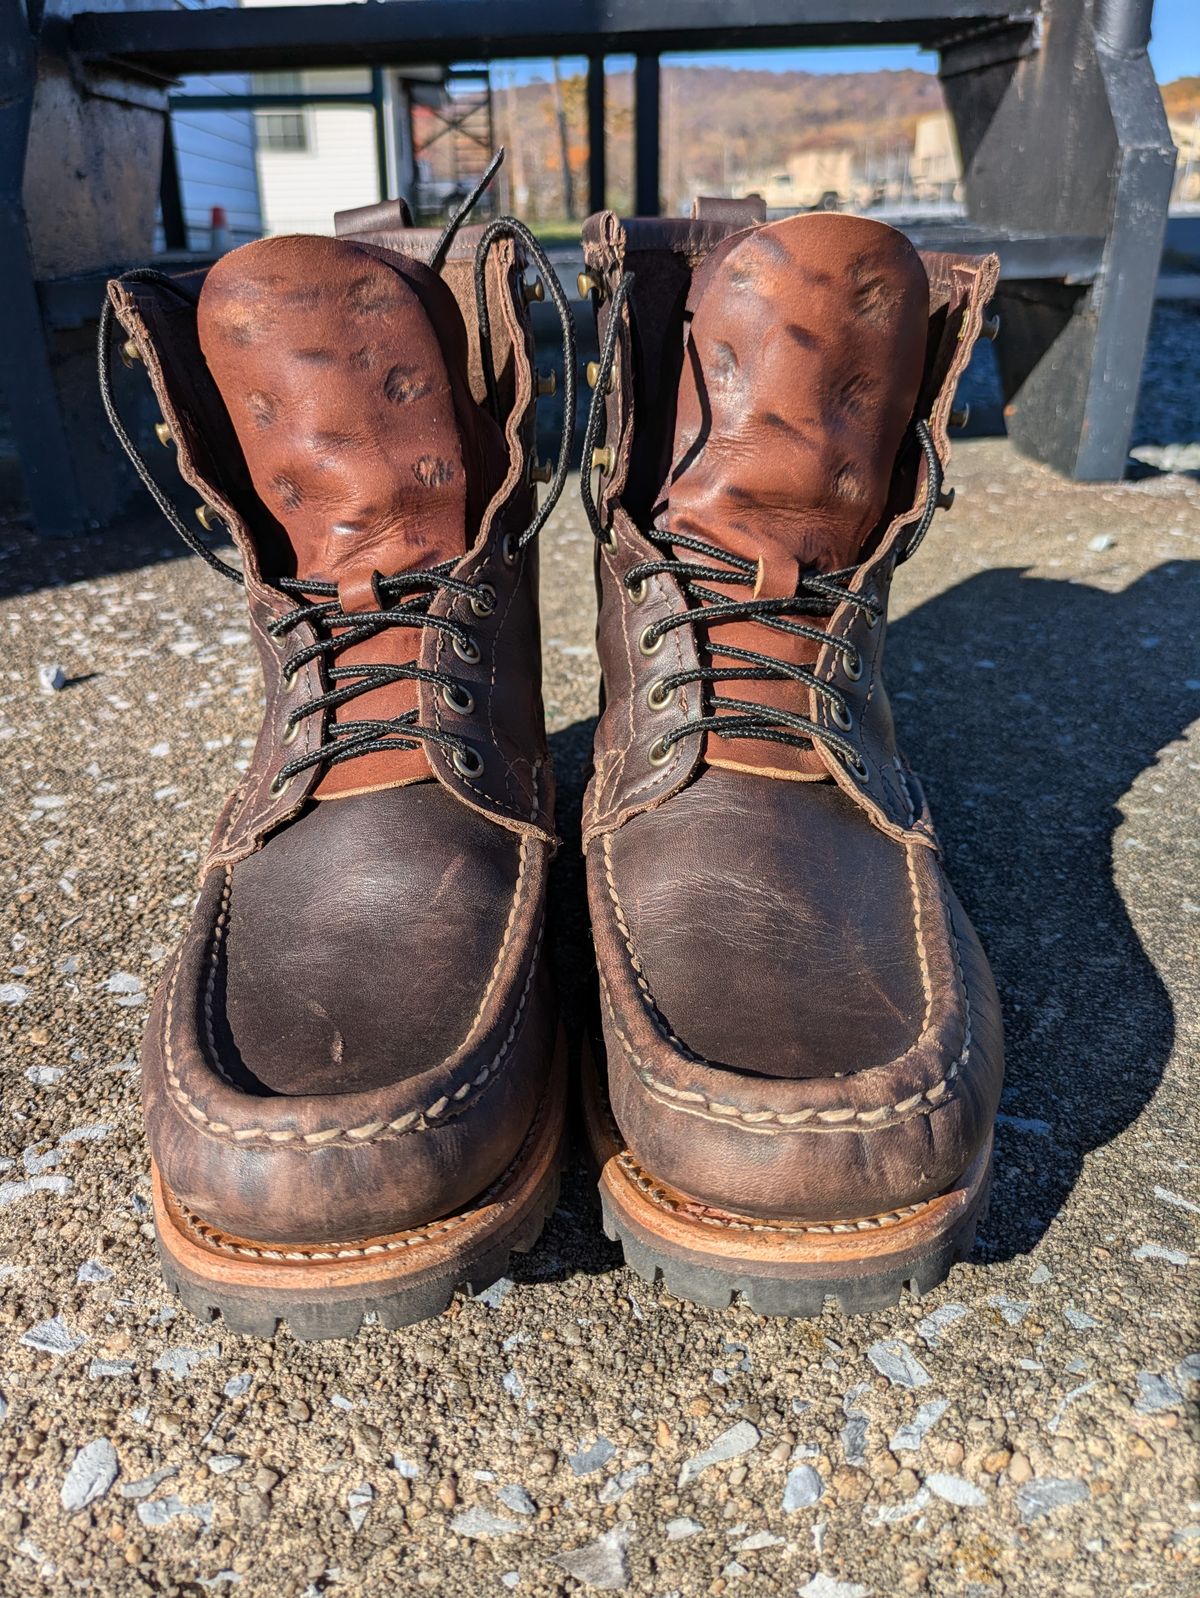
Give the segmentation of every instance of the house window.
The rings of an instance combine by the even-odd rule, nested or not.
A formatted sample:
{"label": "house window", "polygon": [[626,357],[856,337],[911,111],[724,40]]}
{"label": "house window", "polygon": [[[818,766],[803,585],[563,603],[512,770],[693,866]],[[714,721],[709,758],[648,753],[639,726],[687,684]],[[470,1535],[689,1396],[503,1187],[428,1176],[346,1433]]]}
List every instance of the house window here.
{"label": "house window", "polygon": [[[304,153],[310,149],[309,117],[306,109],[278,109],[256,111],[256,124],[259,147],[264,150],[279,152]],[[275,94],[294,94],[304,92],[301,74],[297,72],[254,74],[253,85],[255,92]]]}

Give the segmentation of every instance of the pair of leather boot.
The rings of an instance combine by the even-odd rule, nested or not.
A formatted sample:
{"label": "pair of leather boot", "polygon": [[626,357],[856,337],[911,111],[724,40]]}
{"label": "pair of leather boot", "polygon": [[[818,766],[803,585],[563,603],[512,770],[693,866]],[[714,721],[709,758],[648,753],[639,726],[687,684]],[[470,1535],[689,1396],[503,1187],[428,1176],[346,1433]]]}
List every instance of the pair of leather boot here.
{"label": "pair of leather boot", "polygon": [[[268,238],[184,278],[139,271],[112,282],[100,337],[145,367],[204,526],[225,525],[241,558],[233,568],[193,535],[133,450],[134,462],[179,532],[245,590],[265,683],[266,711],[252,760],[214,829],[192,922],[159,987],[142,1052],[159,1251],[167,1281],[193,1311],[255,1334],[352,1335],[368,1311],[394,1326],[439,1313],[459,1285],[482,1289],[535,1240],[555,1201],[566,1119],[567,1061],[544,935],[555,791],[543,726],[535,538],[565,483],[575,408],[571,315],[541,249],[518,221],[421,231],[396,203],[341,216],[337,238]],[[601,1019],[584,1048],[582,1100],[608,1228],[636,1269],[683,1297],[783,1314],[870,1308],[935,1284],[970,1244],[985,1189],[1002,1067],[997,998],[980,948],[946,881],[920,786],[897,754],[880,669],[892,572],[922,538],[939,497],[950,404],[995,280],[995,262],[917,253],[898,232],[864,219],[804,215],[768,225],[750,206],[700,203],[692,220],[588,221],[582,286],[596,304],[602,347],[586,444],[584,502],[596,536],[603,702],[583,823]],[[536,462],[534,409],[541,391],[527,305],[547,289],[563,319],[565,427],[557,465]]]}

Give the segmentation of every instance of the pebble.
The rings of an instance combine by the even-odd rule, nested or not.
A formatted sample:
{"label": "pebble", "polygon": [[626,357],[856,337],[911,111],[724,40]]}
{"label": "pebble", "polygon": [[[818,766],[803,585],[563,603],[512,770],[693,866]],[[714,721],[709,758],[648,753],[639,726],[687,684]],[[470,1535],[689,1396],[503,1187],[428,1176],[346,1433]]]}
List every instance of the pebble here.
{"label": "pebble", "polygon": [[620,1501],[637,1482],[649,1476],[651,1469],[649,1463],[641,1463],[621,1471],[606,1481],[598,1494],[598,1501],[604,1505],[614,1504]]}
{"label": "pebble", "polygon": [[593,1541],[552,1557],[553,1562],[572,1577],[597,1590],[620,1590],[628,1586],[631,1576],[627,1547],[633,1536],[634,1522],[626,1522],[616,1526]]}
{"label": "pebble", "polygon": [[1164,1374],[1139,1371],[1136,1376],[1138,1395],[1134,1403],[1134,1410],[1144,1414],[1156,1414],[1166,1410],[1182,1407],[1183,1395],[1180,1388],[1170,1376]]}
{"label": "pebble", "polygon": [[1076,1503],[1088,1497],[1088,1489],[1083,1481],[1072,1478],[1039,1478],[1026,1484],[1017,1493],[1017,1503],[1021,1521],[1028,1523],[1058,1508]]}
{"label": "pebble", "polygon": [[1022,1484],[1030,1480],[1033,1473],[1031,1463],[1026,1455],[1020,1452],[1013,1452],[1007,1468],[1007,1474],[1010,1481],[1018,1485]]}
{"label": "pebble", "polygon": [[90,1285],[99,1284],[111,1279],[113,1272],[98,1261],[90,1259],[85,1261],[80,1265],[76,1277],[76,1283],[83,1285]]}
{"label": "pebble", "polygon": [[786,1540],[764,1529],[753,1533],[735,1545],[737,1552],[758,1551],[769,1547],[782,1546]]}
{"label": "pebble", "polygon": [[925,1484],[934,1495],[944,1501],[959,1507],[982,1507],[986,1502],[986,1496],[980,1488],[960,1476],[942,1473],[932,1473],[925,1478]]}
{"label": "pebble", "polygon": [[824,1491],[824,1484],[820,1475],[811,1465],[805,1464],[795,1468],[788,1473],[785,1483],[781,1509],[786,1513],[792,1513],[818,1503]]}
{"label": "pebble", "polygon": [[497,1498],[510,1512],[531,1517],[537,1512],[537,1505],[523,1486],[517,1483],[501,1486],[497,1491]]}
{"label": "pebble", "polygon": [[133,1482],[123,1483],[119,1490],[122,1497],[134,1499],[148,1498],[162,1482],[178,1474],[178,1467],[173,1465],[161,1468],[149,1476]]}
{"label": "pebble", "polygon": [[1189,1264],[1190,1256],[1186,1251],[1167,1247],[1154,1243],[1144,1243],[1132,1251],[1132,1257],[1139,1261],[1157,1261],[1176,1266],[1185,1266]]}
{"label": "pebble", "polygon": [[910,1498],[895,1504],[886,1504],[876,1509],[874,1518],[877,1525],[900,1524],[918,1515],[928,1504],[931,1495],[928,1488],[922,1484]]}
{"label": "pebble", "polygon": [[69,678],[61,664],[53,663],[39,665],[37,669],[37,677],[39,689],[43,692],[50,693],[61,691],[66,685]]}
{"label": "pebble", "polygon": [[138,1502],[136,1514],[141,1523],[151,1529],[159,1528],[180,1517],[195,1519],[205,1526],[211,1525],[214,1507],[210,1501],[189,1505],[176,1496],[172,1495],[163,1499]]}
{"label": "pebble", "polygon": [[871,1598],[871,1589],[856,1582],[843,1581],[824,1573],[818,1573],[798,1590],[798,1598]]}
{"label": "pebble", "polygon": [[709,1447],[685,1461],[679,1473],[677,1485],[682,1488],[711,1466],[742,1456],[757,1447],[761,1436],[759,1431],[750,1421],[742,1421],[735,1424],[719,1435]]}
{"label": "pebble", "polygon": [[843,1398],[842,1405],[846,1421],[840,1433],[840,1440],[847,1465],[858,1467],[866,1463],[865,1449],[869,1423],[869,1419],[865,1412],[857,1407],[857,1401],[869,1388],[869,1384],[863,1383],[851,1389]]}
{"label": "pebble", "polygon": [[1095,1328],[1100,1324],[1097,1319],[1069,1304],[1063,1309],[1063,1316],[1067,1323],[1075,1330],[1086,1330]]}
{"label": "pebble", "polygon": [[502,1277],[474,1297],[474,1302],[482,1304],[491,1309],[498,1309],[512,1291],[515,1285],[514,1281],[506,1277]]}
{"label": "pebble", "polygon": [[32,1326],[20,1339],[21,1344],[56,1356],[62,1356],[73,1352],[87,1340],[85,1334],[73,1334],[60,1314]]}
{"label": "pebble", "polygon": [[1013,1300],[1003,1294],[993,1294],[987,1300],[989,1305],[999,1310],[1006,1324],[1013,1327],[1020,1325],[1032,1307],[1029,1301]]}
{"label": "pebble", "polygon": [[89,1442],[77,1452],[64,1480],[60,1492],[62,1507],[72,1514],[105,1495],[115,1482],[119,1468],[116,1450],[109,1438],[101,1437]]}
{"label": "pebble", "polygon": [[932,1379],[927,1371],[916,1358],[908,1344],[901,1339],[889,1339],[877,1342],[867,1349],[867,1357],[871,1363],[890,1384],[910,1388],[916,1388],[928,1384]]}
{"label": "pebble", "polygon": [[668,1542],[675,1542],[685,1540],[702,1532],[704,1528],[701,1523],[689,1517],[676,1517],[667,1522],[665,1528],[666,1537]]}
{"label": "pebble", "polygon": [[931,1347],[936,1346],[943,1333],[952,1325],[969,1313],[965,1305],[951,1303],[942,1306],[923,1318],[916,1326],[916,1334]]}
{"label": "pebble", "polygon": [[166,1373],[181,1381],[189,1378],[197,1365],[206,1360],[220,1356],[220,1349],[217,1344],[203,1349],[182,1345],[164,1352],[154,1361],[153,1370]]}
{"label": "pebble", "polygon": [[367,1517],[370,1506],[374,1499],[374,1489],[370,1483],[364,1481],[347,1496],[348,1516],[353,1529],[357,1532],[361,1529]]}
{"label": "pebble", "polygon": [[919,1407],[912,1418],[894,1432],[889,1440],[889,1449],[893,1452],[918,1450],[928,1433],[950,1406],[947,1399],[928,1400]]}
{"label": "pebble", "polygon": [[589,1445],[567,1455],[568,1464],[575,1475],[581,1477],[592,1474],[604,1467],[615,1455],[615,1447],[609,1439],[600,1435]]}

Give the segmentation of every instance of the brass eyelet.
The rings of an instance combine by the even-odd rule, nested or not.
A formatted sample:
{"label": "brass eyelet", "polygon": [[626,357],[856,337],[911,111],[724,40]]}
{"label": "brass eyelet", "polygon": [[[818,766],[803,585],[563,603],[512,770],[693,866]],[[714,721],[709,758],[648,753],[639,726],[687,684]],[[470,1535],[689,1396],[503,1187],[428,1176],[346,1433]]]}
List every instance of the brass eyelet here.
{"label": "brass eyelet", "polygon": [[853,718],[849,711],[837,701],[830,704],[830,717],[834,724],[842,731],[849,731],[853,725]]}
{"label": "brass eyelet", "polygon": [[675,691],[667,687],[663,681],[655,681],[649,688],[646,695],[646,701],[650,709],[657,712],[664,710],[669,707],[674,698]]}
{"label": "brass eyelet", "polygon": [[460,685],[445,684],[442,689],[442,697],[448,708],[455,713],[464,716],[470,715],[474,709],[475,703],[473,695]]}
{"label": "brass eyelet", "polygon": [[290,744],[296,739],[299,731],[299,721],[290,718],[286,721],[281,738],[281,743],[285,745]]}
{"label": "brass eyelet", "polygon": [[656,637],[650,637],[653,627],[652,623],[644,629],[639,637],[638,646],[641,653],[646,656],[651,656],[657,653],[662,646],[665,635],[660,634]]}
{"label": "brass eyelet", "polygon": [[882,614],[874,611],[868,611],[866,614],[866,623],[868,630],[873,631],[878,627],[882,619]]}
{"label": "brass eyelet", "polygon": [[481,617],[488,617],[494,612],[497,602],[496,590],[489,584],[482,583],[476,586],[476,590],[470,600],[470,606],[475,615]]}
{"label": "brass eyelet", "polygon": [[627,592],[633,604],[638,605],[644,601],[648,592],[646,578],[639,578],[633,583],[626,583]]}
{"label": "brass eyelet", "polygon": [[850,653],[845,653],[842,657],[842,668],[847,678],[851,681],[856,682],[860,680],[863,674],[863,660],[859,651],[855,649]]}
{"label": "brass eyelet", "polygon": [[478,663],[481,657],[478,647],[472,639],[468,638],[465,642],[456,635],[453,640],[453,647],[455,652],[465,663],[472,664]]}
{"label": "brass eyelet", "polygon": [[287,692],[291,692],[294,688],[299,677],[302,667],[298,665],[290,668],[285,662],[282,675],[282,687]]}
{"label": "brass eyelet", "polygon": [[464,750],[455,749],[451,756],[451,761],[457,773],[461,776],[471,778],[480,776],[484,768],[484,761],[477,751],[468,747]]}
{"label": "brass eyelet", "polygon": [[616,533],[611,525],[602,531],[599,541],[603,548],[611,551],[616,549],[617,545]]}
{"label": "brass eyelet", "polygon": [[865,785],[869,780],[869,771],[860,756],[856,755],[852,758],[841,754],[842,763],[859,784]]}
{"label": "brass eyelet", "polygon": [[505,564],[511,567],[515,566],[520,552],[515,535],[511,533],[505,533],[502,538],[500,548],[501,557]]}
{"label": "brass eyelet", "polygon": [[270,790],[273,795],[278,796],[284,791],[291,781],[294,773],[285,776],[282,772],[276,775],[270,786]]}
{"label": "brass eyelet", "polygon": [[660,738],[653,742],[648,751],[648,759],[651,766],[659,767],[663,765],[669,760],[671,753],[671,746],[666,744],[664,739]]}

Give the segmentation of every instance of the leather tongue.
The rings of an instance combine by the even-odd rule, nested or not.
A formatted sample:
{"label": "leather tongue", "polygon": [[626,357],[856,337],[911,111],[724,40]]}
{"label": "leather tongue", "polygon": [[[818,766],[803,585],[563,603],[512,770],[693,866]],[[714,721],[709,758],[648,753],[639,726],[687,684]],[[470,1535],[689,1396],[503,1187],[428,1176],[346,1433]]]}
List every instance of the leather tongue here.
{"label": "leather tongue", "polygon": [[[833,571],[857,563],[886,509],[898,451],[913,413],[923,376],[929,317],[928,279],[918,254],[900,232],[868,219],[810,213],[735,235],[708,257],[693,279],[665,526],[758,562],[757,597],[790,597],[803,570]],[[802,777],[824,773],[815,751],[760,740],[708,738],[709,762]],[[722,643],[802,664],[814,661],[819,646],[752,623],[732,623],[706,630],[717,666]],[[715,684],[714,709],[728,695],[808,714],[807,694],[790,682]],[[729,597],[745,600],[749,591],[730,586]]]}
{"label": "leather tongue", "polygon": [[[322,237],[276,237],[228,253],[209,271],[199,300],[198,329],[203,353],[235,427],[257,493],[285,531],[287,547],[259,552],[266,571],[334,584],[346,613],[379,609],[374,580],[460,558],[473,540],[487,502],[504,475],[504,450],[498,428],[475,404],[468,386],[466,332],[457,304],[447,287],[422,263],[362,244]],[[366,754],[326,767],[315,794],[326,798],[428,778],[432,772],[422,747]],[[335,665],[412,664],[420,654],[421,628],[390,628],[336,653]],[[416,685],[408,680],[373,689],[337,709],[338,721],[387,720],[417,707]]]}

